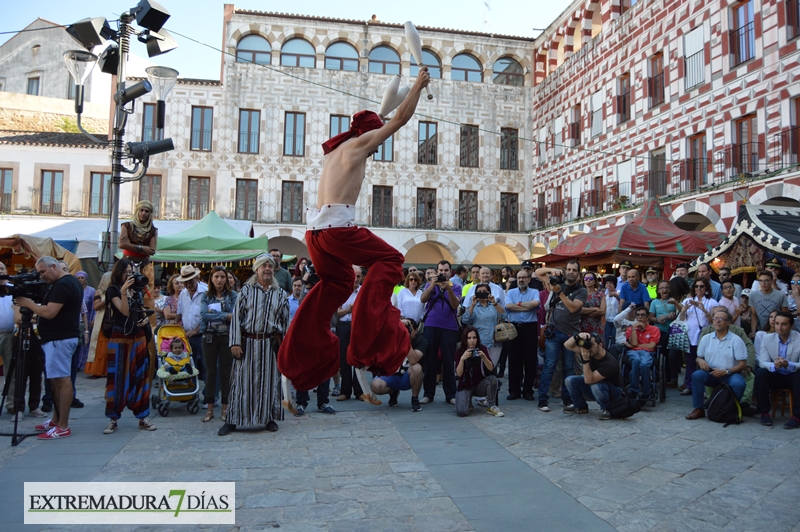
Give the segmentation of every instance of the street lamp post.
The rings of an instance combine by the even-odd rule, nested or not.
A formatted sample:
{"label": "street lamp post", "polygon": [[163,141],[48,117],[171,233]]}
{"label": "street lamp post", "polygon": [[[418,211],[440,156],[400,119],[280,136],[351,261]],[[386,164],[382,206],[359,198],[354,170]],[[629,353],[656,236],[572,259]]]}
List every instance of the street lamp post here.
{"label": "street lamp post", "polygon": [[[147,69],[148,79],[128,87],[126,81],[126,66],[131,34],[137,34],[140,41],[146,42],[149,56],[159,55],[175,47],[174,40],[162,27],[170,15],[163,7],[151,0],[141,0],[137,6],[122,14],[119,20],[119,30],[114,32],[104,18],[84,19],[68,27],[66,31],[89,50],[108,39],[113,42],[100,57],[104,72],[113,73],[117,76],[116,91],[113,97],[115,105],[114,121],[111,142],[111,165],[110,222],[107,247],[104,242],[102,258],[109,272],[113,267],[119,241],[119,229],[120,183],[140,180],[146,173],[151,155],[175,149],[171,139],[160,140],[163,136],[165,99],[177,80],[178,70],[162,67],[151,67]],[[123,144],[128,115],[133,113],[133,103],[129,109],[125,106],[153,90],[155,85],[159,105],[158,138],[152,141]],[[98,58],[95,54],[80,50],[71,50],[64,53],[64,59],[77,87],[75,105],[78,128],[95,142],[102,143],[81,126],[81,114],[83,110],[84,84]],[[146,30],[138,33],[131,25],[134,19]],[[132,160],[135,164],[131,170],[123,165],[124,158]],[[122,177],[123,173],[133,177]]]}

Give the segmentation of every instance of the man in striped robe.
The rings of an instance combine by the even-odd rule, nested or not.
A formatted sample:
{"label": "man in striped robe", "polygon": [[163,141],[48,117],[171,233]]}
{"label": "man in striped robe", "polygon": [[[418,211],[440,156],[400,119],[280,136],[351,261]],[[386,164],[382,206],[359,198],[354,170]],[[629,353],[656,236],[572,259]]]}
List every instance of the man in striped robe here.
{"label": "man in striped robe", "polygon": [[222,436],[229,434],[239,426],[266,426],[266,430],[273,432],[278,430],[277,420],[283,420],[281,401],[280,374],[277,367],[276,353],[289,322],[288,294],[279,287],[274,275],[275,260],[266,252],[257,257],[253,265],[255,276],[242,287],[232,314],[229,336],[229,344],[234,358],[231,376],[231,384],[226,423],[217,433]]}

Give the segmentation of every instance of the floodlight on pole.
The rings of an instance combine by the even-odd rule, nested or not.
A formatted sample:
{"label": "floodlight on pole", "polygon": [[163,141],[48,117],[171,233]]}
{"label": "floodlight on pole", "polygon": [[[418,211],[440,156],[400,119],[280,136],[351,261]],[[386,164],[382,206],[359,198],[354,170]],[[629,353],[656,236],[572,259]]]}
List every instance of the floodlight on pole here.
{"label": "floodlight on pole", "polygon": [[171,35],[166,29],[162,29],[158,32],[151,30],[147,30],[141,33],[138,38],[140,42],[145,43],[147,48],[148,56],[153,57],[160,55],[178,47],[177,43]]}
{"label": "floodlight on pole", "polygon": [[116,33],[109,25],[107,21],[104,17],[97,17],[83,19],[67,27],[66,31],[82,45],[88,50],[92,50],[96,46],[104,44],[107,39],[112,39],[116,37]]}
{"label": "floodlight on pole", "polygon": [[152,90],[152,86],[148,80],[143,80],[131,86],[123,88],[112,97],[118,105],[123,106],[132,101],[148,93]]}
{"label": "floodlight on pole", "polygon": [[140,26],[158,33],[170,17],[170,13],[162,6],[158,3],[152,0],[141,0],[137,6],[131,10],[131,14],[135,15],[137,23]]}
{"label": "floodlight on pole", "polygon": [[156,126],[160,136],[165,126],[165,102],[168,95],[176,83],[179,72],[171,68],[160,66],[152,66],[145,69],[149,81],[153,87],[154,93],[157,99]]}

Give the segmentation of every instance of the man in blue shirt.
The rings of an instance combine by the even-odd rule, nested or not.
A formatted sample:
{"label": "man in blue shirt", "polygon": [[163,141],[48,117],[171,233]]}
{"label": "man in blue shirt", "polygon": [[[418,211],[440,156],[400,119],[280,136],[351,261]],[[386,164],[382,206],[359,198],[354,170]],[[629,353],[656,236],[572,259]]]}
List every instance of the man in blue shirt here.
{"label": "man in blue shirt", "polygon": [[718,302],[722,296],[721,289],[721,284],[711,278],[711,268],[708,264],[702,263],[697,268],[697,279],[706,281],[711,287],[712,298]]}
{"label": "man in blue shirt", "polygon": [[523,396],[526,400],[533,401],[534,397],[533,387],[538,364],[538,336],[537,309],[540,303],[538,290],[529,287],[530,275],[526,270],[522,269],[517,274],[517,288],[507,291],[505,308],[508,316],[508,321],[514,325],[517,331],[517,337],[507,343],[506,348],[508,353],[509,375],[509,394],[506,400],[515,400]]}
{"label": "man in blue shirt", "polygon": [[289,308],[290,314],[290,324],[293,319],[302,298],[303,288],[303,280],[299,277],[295,277],[292,282],[292,293],[288,297]]}
{"label": "man in blue shirt", "polygon": [[640,275],[638,270],[632,268],[627,273],[627,282],[622,284],[619,289],[620,295],[620,310],[625,310],[631,304],[635,304],[638,306],[644,306],[649,312],[649,307],[651,299],[646,286],[640,282]]}
{"label": "man in blue shirt", "polygon": [[731,316],[728,310],[722,307],[717,307],[713,312],[712,317],[715,333],[706,335],[700,339],[697,352],[697,369],[692,375],[692,398],[693,410],[686,417],[689,421],[705,417],[704,400],[705,386],[715,387],[722,382],[726,382],[730,386],[738,401],[742,398],[746,385],[745,379],[740,373],[745,369],[747,362],[747,351],[745,343],[737,336],[729,331]]}

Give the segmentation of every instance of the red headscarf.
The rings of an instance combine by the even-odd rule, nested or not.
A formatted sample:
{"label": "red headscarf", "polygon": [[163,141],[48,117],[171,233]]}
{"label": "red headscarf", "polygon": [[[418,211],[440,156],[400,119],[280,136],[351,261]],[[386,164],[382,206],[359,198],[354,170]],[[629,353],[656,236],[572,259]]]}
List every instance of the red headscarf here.
{"label": "red headscarf", "polygon": [[335,136],[322,144],[324,154],[327,155],[345,141],[355,136],[359,136],[367,132],[380,128],[384,125],[378,114],[372,111],[364,110],[355,114],[351,123],[350,130]]}

